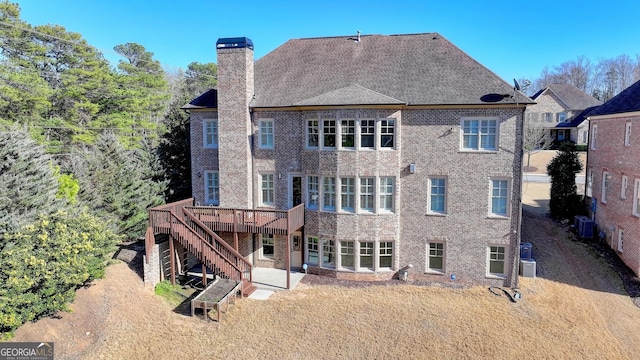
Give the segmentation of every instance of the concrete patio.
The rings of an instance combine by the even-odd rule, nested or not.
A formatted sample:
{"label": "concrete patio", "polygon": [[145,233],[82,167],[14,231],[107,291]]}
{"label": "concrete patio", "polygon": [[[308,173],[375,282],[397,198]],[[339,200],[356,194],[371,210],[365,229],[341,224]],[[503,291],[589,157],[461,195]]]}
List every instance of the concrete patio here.
{"label": "concrete patio", "polygon": [[[252,281],[253,285],[257,287],[256,291],[248,297],[249,299],[264,300],[268,299],[275,291],[286,291],[286,270],[267,268],[261,268],[257,267],[253,268]],[[291,289],[295,288],[305,274],[297,270],[291,270],[290,281]]]}

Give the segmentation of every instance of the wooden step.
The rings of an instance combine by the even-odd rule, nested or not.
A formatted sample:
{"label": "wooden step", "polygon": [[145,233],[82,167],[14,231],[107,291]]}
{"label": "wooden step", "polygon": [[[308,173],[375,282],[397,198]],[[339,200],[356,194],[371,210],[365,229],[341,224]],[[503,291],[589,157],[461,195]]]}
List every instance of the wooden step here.
{"label": "wooden step", "polygon": [[243,279],[243,297],[248,297],[252,294],[257,290],[257,287],[250,282],[246,279]]}

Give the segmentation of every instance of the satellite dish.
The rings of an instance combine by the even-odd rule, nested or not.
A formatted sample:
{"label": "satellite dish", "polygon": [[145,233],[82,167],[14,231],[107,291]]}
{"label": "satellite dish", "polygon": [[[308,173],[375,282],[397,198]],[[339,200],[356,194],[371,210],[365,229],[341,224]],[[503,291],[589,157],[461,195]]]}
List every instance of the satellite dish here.
{"label": "satellite dish", "polygon": [[516,80],[515,78],[513,79],[514,85],[514,90],[516,90],[520,91],[520,86]]}

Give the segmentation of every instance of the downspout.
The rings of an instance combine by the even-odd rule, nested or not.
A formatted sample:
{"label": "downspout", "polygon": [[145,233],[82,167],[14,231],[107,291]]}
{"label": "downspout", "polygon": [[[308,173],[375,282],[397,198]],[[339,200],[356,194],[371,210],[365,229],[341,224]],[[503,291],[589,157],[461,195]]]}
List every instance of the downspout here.
{"label": "downspout", "polygon": [[[514,251],[514,264],[512,272],[515,276],[513,284],[514,289],[519,289],[519,269],[520,251],[522,228],[522,202],[523,172],[524,144],[524,124],[526,105],[524,105],[522,111],[520,121],[519,119],[520,127],[519,154],[520,159],[519,179],[520,191],[518,195],[518,209],[517,228],[515,229],[516,235],[516,245]],[[518,104],[516,100],[516,111]]]}

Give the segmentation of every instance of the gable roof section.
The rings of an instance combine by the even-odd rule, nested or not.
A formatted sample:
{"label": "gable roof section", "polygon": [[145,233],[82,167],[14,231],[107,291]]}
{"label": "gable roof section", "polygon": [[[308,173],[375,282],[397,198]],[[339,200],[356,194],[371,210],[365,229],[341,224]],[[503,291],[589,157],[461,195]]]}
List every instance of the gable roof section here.
{"label": "gable roof section", "polygon": [[[333,37],[290,40],[255,62],[255,97],[251,104],[252,107],[278,107],[310,105],[373,104],[442,105],[487,104],[479,99],[490,93],[514,95],[513,87],[436,33],[404,35],[368,35],[360,37],[360,41],[347,37]],[[515,92],[515,98],[507,97],[497,103],[532,103],[530,99],[519,92]]]}
{"label": "gable roof section", "polygon": [[603,115],[607,115],[621,113],[635,112],[640,111],[640,81],[638,81],[608,101],[593,112],[588,115],[590,116]]}
{"label": "gable roof section", "polygon": [[556,125],[556,128],[576,128],[582,124],[582,122],[586,120],[588,116],[590,116],[592,111],[598,108],[598,106],[594,106],[588,108],[573,116],[573,118],[569,121],[560,123]]}
{"label": "gable roof section", "polygon": [[217,89],[211,89],[194,99],[190,102],[182,107],[182,109],[188,109],[211,108],[217,108]]}
{"label": "gable roof section", "polygon": [[552,92],[562,103],[566,110],[583,110],[595,106],[601,105],[603,103],[571,84],[551,84],[549,85],[532,96],[534,100],[546,92]]}

